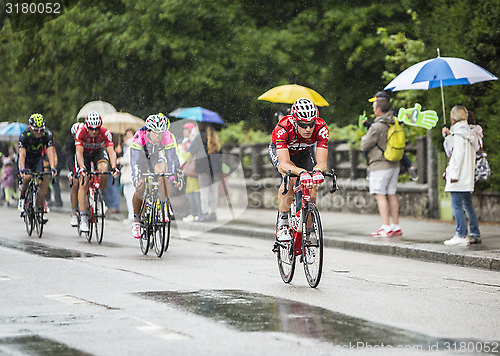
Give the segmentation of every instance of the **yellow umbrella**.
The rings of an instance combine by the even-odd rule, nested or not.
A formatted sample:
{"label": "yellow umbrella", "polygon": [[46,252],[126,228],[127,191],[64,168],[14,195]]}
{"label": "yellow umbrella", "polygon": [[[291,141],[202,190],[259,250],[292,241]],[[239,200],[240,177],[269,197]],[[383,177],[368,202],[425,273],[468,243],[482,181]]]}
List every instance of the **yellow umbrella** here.
{"label": "yellow umbrella", "polygon": [[269,90],[260,96],[259,95],[258,100],[264,100],[277,103],[286,103],[291,104],[295,102],[298,98],[304,97],[309,99],[314,102],[318,106],[329,106],[329,103],[318,93],[314,90],[300,85],[294,84],[290,84],[288,85],[283,85],[275,87]]}
{"label": "yellow umbrella", "polygon": [[135,116],[128,113],[120,112],[115,112],[101,115],[103,122],[102,126],[110,130],[110,132],[118,134],[124,134],[126,129],[132,129],[136,131],[145,125],[145,121]]}

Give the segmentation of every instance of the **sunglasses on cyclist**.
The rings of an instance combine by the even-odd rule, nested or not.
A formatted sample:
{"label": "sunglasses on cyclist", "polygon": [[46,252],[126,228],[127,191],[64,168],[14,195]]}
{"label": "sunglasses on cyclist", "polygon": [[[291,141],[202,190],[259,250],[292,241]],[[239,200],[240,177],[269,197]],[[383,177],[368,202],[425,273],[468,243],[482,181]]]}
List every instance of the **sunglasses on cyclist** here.
{"label": "sunglasses on cyclist", "polygon": [[312,128],[316,125],[316,121],[313,121],[309,123],[303,122],[301,122],[297,121],[297,125],[304,129],[309,128],[307,127]]}
{"label": "sunglasses on cyclist", "polygon": [[91,131],[98,131],[100,128],[101,127],[93,128],[89,127],[88,130]]}
{"label": "sunglasses on cyclist", "polygon": [[33,128],[31,129],[35,132],[40,132],[44,131],[44,128]]}

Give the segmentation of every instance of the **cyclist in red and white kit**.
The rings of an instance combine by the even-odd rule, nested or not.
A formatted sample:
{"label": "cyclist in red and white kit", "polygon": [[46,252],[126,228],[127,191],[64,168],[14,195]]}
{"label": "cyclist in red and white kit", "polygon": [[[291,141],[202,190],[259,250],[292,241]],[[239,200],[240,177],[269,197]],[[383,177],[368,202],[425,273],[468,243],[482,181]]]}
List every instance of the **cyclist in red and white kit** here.
{"label": "cyclist in red and white kit", "polygon": [[[78,193],[78,199],[81,218],[80,225],[81,232],[89,232],[87,206],[88,208],[87,194],[89,182],[89,178],[85,173],[91,170],[91,161],[94,165],[94,170],[101,171],[108,171],[110,164],[113,172],[113,177],[117,177],[119,173],[117,166],[117,158],[112,140],[112,136],[110,131],[102,126],[102,119],[97,112],[90,112],[85,118],[84,125],[79,128],[75,134],[76,158],[80,180],[80,187]],[[108,175],[99,175],[100,188],[103,193],[107,185]]]}
{"label": "cyclist in red and white kit", "polygon": [[[322,173],[327,167],[329,131],[325,121],[319,117],[319,110],[312,101],[306,98],[300,98],[292,105],[290,115],[283,117],[277,124],[272,133],[272,141],[269,146],[269,157],[272,164],[283,177],[289,171],[298,176],[302,184],[311,190],[311,202],[315,202],[317,194],[318,186],[324,182],[324,177]],[[292,240],[289,230],[288,215],[293,199],[293,189],[289,189],[286,195],[282,195],[284,188],[283,183],[278,190],[278,205],[277,240],[283,242]],[[292,177],[289,184],[291,188],[296,183],[296,177]],[[316,152],[313,151],[316,145]]]}

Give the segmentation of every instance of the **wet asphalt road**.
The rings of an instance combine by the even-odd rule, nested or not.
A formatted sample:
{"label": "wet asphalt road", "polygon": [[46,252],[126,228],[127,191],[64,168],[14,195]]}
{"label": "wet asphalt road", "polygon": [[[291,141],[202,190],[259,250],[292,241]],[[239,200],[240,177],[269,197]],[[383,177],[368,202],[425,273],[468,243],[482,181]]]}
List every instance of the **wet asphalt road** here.
{"label": "wet asphalt road", "polygon": [[97,355],[136,354],[160,355],[281,354],[321,354],[342,353],[349,349],[360,352],[400,353],[400,346],[417,354],[437,349],[444,351],[500,351],[500,274],[496,272],[334,249],[325,249],[325,272],[317,290],[308,287],[300,263],[291,286],[281,281],[269,240],[205,233],[184,239],[173,236],[169,249],[160,260],[151,251],[147,257],[141,254],[138,242],[131,238],[128,225],[117,221],[107,221],[102,245],[88,243],[69,227],[69,216],[52,212],[42,238],[27,237],[22,221],[14,209],[0,208],[0,354],[93,354]]}

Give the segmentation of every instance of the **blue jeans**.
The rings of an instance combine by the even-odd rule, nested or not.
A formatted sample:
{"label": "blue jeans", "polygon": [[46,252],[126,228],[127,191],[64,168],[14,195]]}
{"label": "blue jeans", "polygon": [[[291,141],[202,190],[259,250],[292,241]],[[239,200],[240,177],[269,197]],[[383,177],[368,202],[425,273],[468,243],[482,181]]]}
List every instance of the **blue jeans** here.
{"label": "blue jeans", "polygon": [[469,221],[470,235],[476,237],[480,237],[480,233],[478,219],[474,208],[472,202],[472,192],[451,192],[451,204],[456,223],[456,232],[459,237],[464,237],[468,236],[468,229],[467,225],[466,216]]}
{"label": "blue jeans", "polygon": [[112,184],[112,177],[110,177],[109,176],[107,185],[104,192],[104,198],[105,202],[109,209],[110,208],[114,209],[119,212],[120,206],[120,186],[119,179],[115,179],[114,184]]}

